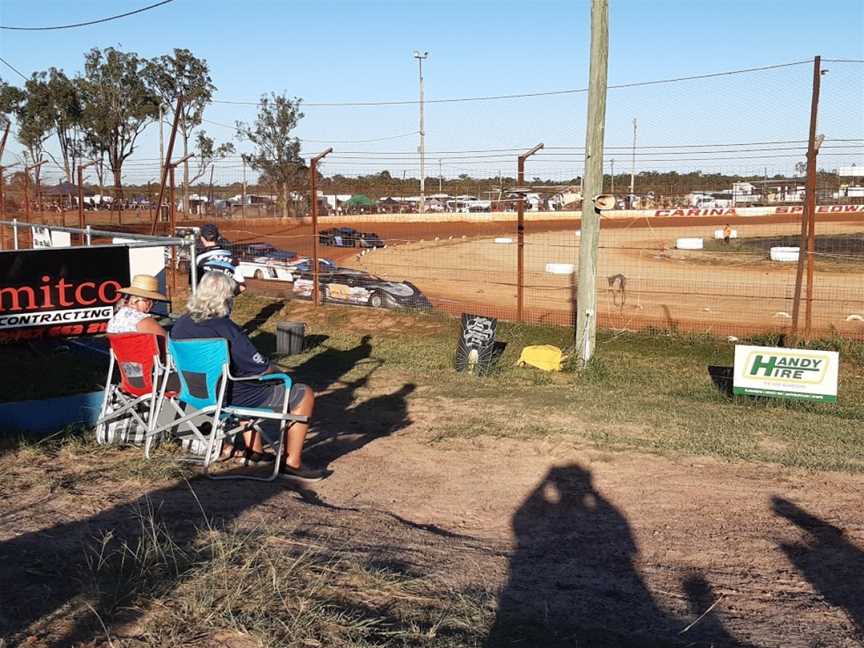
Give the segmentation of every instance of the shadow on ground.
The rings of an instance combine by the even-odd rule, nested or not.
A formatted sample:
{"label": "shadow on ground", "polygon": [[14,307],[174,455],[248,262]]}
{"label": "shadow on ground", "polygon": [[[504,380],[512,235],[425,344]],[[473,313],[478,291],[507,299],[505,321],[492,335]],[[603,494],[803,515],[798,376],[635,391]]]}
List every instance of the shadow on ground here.
{"label": "shadow on ground", "polygon": [[[485,644],[487,648],[526,646],[562,647],[683,646],[738,646],[743,645],[726,631],[720,618],[710,608],[715,598],[707,581],[699,574],[688,577],[681,585],[693,616],[689,621],[664,611],[653,597],[635,565],[638,549],[625,516],[594,487],[590,471],[576,464],[553,467],[513,516],[513,525],[516,547],[510,562],[509,579],[501,593],[496,619]],[[683,632],[690,622],[707,612],[696,625]]]}
{"label": "shadow on ground", "polygon": [[771,501],[775,514],[787,520],[806,533],[805,542],[781,544],[780,548],[801,574],[831,605],[844,609],[864,641],[864,552],[849,541],[842,530],[802,509],[786,499],[775,497]]}

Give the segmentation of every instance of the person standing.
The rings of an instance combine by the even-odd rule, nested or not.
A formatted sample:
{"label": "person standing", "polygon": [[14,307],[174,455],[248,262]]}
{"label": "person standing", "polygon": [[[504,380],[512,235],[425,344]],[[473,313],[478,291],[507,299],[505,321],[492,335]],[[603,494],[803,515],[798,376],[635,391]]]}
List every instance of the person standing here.
{"label": "person standing", "polygon": [[199,237],[201,246],[196,252],[197,277],[199,282],[206,273],[211,271],[220,272],[229,276],[235,281],[237,294],[243,292],[246,288],[244,277],[237,269],[232,252],[224,243],[217,226],[211,223],[207,223],[201,227]]}
{"label": "person standing", "polygon": [[732,236],[732,230],[728,222],[723,229],[723,239],[725,244],[728,245],[730,244],[730,240]]}

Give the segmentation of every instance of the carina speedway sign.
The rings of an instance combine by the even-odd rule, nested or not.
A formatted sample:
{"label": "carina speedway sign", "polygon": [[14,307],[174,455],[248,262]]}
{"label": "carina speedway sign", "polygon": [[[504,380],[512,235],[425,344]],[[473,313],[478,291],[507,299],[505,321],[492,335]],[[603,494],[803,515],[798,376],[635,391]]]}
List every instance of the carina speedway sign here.
{"label": "carina speedway sign", "polygon": [[735,394],[765,396],[827,402],[836,402],[839,364],[839,354],[835,352],[803,349],[792,349],[736,345],[733,390]]}

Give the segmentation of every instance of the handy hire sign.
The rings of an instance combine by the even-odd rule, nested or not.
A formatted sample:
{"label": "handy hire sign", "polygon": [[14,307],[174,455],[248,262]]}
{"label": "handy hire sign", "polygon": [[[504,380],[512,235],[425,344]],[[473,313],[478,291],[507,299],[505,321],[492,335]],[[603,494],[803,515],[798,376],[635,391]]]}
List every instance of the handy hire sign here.
{"label": "handy hire sign", "polygon": [[802,349],[791,349],[767,347],[736,345],[735,354],[733,392],[737,395],[753,395],[827,402],[837,402],[839,356],[837,352]]}

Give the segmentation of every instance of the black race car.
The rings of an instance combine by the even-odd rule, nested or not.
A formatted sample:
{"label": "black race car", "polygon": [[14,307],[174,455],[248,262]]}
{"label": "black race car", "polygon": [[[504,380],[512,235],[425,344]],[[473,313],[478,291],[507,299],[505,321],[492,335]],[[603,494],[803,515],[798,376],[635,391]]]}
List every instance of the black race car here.
{"label": "black race car", "polygon": [[347,247],[382,248],[386,246],[377,234],[362,232],[350,227],[342,227],[338,228],[332,228],[319,232],[319,243],[326,246]]}
{"label": "black race car", "polygon": [[[408,281],[398,282],[388,281],[365,272],[346,268],[338,268],[331,272],[319,272],[320,289],[323,301],[369,306],[379,308],[428,310],[432,308],[432,304],[415,285]],[[312,272],[300,272],[293,284],[294,293],[300,297],[311,298],[313,285]]]}

